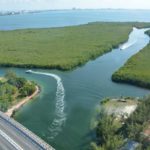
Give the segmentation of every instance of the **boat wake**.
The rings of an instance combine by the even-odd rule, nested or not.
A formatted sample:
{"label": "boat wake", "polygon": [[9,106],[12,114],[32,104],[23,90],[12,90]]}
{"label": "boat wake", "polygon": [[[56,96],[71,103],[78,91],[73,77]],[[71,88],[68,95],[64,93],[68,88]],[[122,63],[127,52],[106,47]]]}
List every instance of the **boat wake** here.
{"label": "boat wake", "polygon": [[135,41],[133,42],[128,42],[122,45],[120,48],[122,50],[126,49],[132,46],[137,42]]}
{"label": "boat wake", "polygon": [[50,137],[47,137],[51,140],[53,140],[58,134],[61,130],[64,123],[65,123],[66,119],[66,114],[64,112],[65,104],[64,99],[65,95],[65,91],[63,85],[63,84],[60,77],[59,76],[54,74],[41,72],[37,72],[30,70],[30,73],[41,75],[49,76],[54,78],[57,82],[56,100],[56,104],[55,115],[56,115],[49,128],[48,129],[50,133]]}
{"label": "boat wake", "polygon": [[[133,30],[129,37],[128,41],[125,43],[121,45],[120,44],[120,49],[123,50],[124,50],[132,46],[137,43],[137,39],[136,40],[135,37],[136,35],[136,39],[137,37],[138,38],[140,34],[138,34],[142,31],[141,30],[134,27],[133,26]],[[133,34],[135,30],[136,34],[135,36],[134,34]]]}

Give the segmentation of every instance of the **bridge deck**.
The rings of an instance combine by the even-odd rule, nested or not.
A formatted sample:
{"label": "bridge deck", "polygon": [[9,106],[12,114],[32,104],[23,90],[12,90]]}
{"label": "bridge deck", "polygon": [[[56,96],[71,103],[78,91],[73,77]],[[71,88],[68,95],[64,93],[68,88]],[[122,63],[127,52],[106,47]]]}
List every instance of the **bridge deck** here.
{"label": "bridge deck", "polygon": [[10,150],[54,150],[54,149],[40,138],[33,133],[17,122],[4,114],[1,111],[0,113],[0,149]]}

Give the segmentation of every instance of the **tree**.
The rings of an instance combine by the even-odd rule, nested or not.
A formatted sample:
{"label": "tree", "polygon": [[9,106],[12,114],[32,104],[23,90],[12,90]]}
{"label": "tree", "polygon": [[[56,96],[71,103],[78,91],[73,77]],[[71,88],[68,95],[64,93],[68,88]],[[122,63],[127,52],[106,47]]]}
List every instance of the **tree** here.
{"label": "tree", "polygon": [[27,83],[23,86],[25,87],[22,87],[19,91],[21,96],[23,97],[31,95],[35,90],[35,85],[33,84]]}
{"label": "tree", "polygon": [[119,146],[123,144],[123,137],[118,132],[118,128],[119,130],[117,122],[115,121],[115,117],[112,115],[108,115],[104,112],[103,112],[99,115],[101,116],[98,124],[96,130],[97,140],[101,148],[104,148],[108,150],[113,150],[118,148]]}

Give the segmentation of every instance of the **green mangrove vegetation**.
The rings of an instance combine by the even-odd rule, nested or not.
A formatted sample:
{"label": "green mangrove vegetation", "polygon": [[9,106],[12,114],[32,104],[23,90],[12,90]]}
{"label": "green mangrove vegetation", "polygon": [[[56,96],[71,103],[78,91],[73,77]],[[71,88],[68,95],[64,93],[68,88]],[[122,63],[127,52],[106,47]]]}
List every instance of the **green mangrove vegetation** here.
{"label": "green mangrove vegetation", "polygon": [[13,72],[12,71],[8,71],[5,75],[5,76],[0,78],[0,111],[6,112],[9,107],[15,104],[21,100],[23,98],[30,95],[36,90],[35,85],[36,84],[32,82],[25,79],[26,78],[19,77]]}
{"label": "green mangrove vegetation", "polygon": [[128,38],[128,36],[131,31],[133,26],[136,26],[140,28],[144,27],[148,27],[150,24],[146,23],[100,23],[91,23],[84,25],[75,26],[67,27],[54,28],[40,29],[30,29],[7,31],[0,31],[0,65],[7,67],[11,66],[16,67],[41,68],[49,68],[67,70],[71,69],[79,65],[81,65],[88,61],[88,60],[93,59],[111,50],[116,47],[121,43],[125,42]]}
{"label": "green mangrove vegetation", "polygon": [[[137,107],[133,113],[131,113],[129,117],[125,119],[119,117],[114,114],[109,114],[103,109],[102,108],[100,112],[97,119],[98,122],[94,130],[96,136],[91,144],[90,149],[93,150],[114,150],[123,148],[126,143],[130,141],[134,141],[138,143],[138,150],[148,150],[150,149],[149,138],[150,135],[146,134],[147,129],[150,130],[149,128],[150,124],[149,119],[150,121],[150,97],[146,97],[137,101],[139,101],[139,102]],[[116,105],[116,103],[106,100],[105,99],[104,103],[101,103],[102,106],[107,104],[108,103],[115,103],[112,105]],[[124,106],[125,101],[122,101],[122,102]],[[131,103],[131,100],[128,102]],[[134,99],[133,102],[134,104]]]}
{"label": "green mangrove vegetation", "polygon": [[[112,79],[114,81],[118,82],[122,82],[132,84],[146,88],[150,88],[150,44],[147,45],[147,46],[138,53],[129,59],[125,65],[113,74]],[[150,35],[150,31],[147,31],[147,34]]]}

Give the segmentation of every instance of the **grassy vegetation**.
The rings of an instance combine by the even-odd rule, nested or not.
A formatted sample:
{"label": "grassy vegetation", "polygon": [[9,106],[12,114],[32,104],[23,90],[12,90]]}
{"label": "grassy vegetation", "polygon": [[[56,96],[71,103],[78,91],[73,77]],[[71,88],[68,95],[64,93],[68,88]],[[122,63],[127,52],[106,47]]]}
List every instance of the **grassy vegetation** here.
{"label": "grassy vegetation", "polygon": [[133,26],[146,27],[150,26],[150,24],[146,23],[89,23],[91,24],[77,26],[56,28],[42,29],[31,29],[8,31],[0,31],[0,65],[3,66],[27,67],[50,68],[55,68],[64,70],[68,70],[83,64],[89,60],[89,59],[93,59],[109,51],[117,46],[127,40],[128,36],[131,31]]}
{"label": "grassy vegetation", "polygon": [[[132,84],[143,87],[148,88],[150,88],[150,44],[148,44],[145,48],[135,55],[129,59],[125,65],[116,72],[114,73],[112,77],[113,81],[119,82],[123,82]],[[147,34],[150,35],[150,31],[148,31]]]}
{"label": "grassy vegetation", "polygon": [[[142,134],[145,129],[149,126],[150,114],[150,97],[148,97],[143,99],[142,99],[138,105],[137,109],[126,119],[122,122],[120,122],[120,120],[116,119],[116,116],[112,114],[107,114],[103,108],[98,115],[98,121],[97,125],[94,130],[96,135],[96,137],[92,143],[91,144],[91,148],[89,149],[96,150],[115,150],[120,148],[123,147],[124,144],[126,144],[128,138],[128,141],[132,140],[137,142],[140,143],[140,147],[137,149],[142,150],[148,150],[150,149],[150,145],[148,141],[146,139],[148,138]],[[110,101],[106,101],[102,104],[105,105],[108,103],[110,103]],[[129,106],[130,104],[131,100],[130,102],[129,100]]]}
{"label": "grassy vegetation", "polygon": [[16,76],[16,74],[10,71],[9,72],[8,71],[4,77],[0,79],[0,111],[4,111],[3,112],[7,111],[7,110],[10,106],[15,104],[16,103],[21,99],[24,97],[31,95],[35,90],[35,84],[32,82],[27,81],[25,78],[21,78]]}

